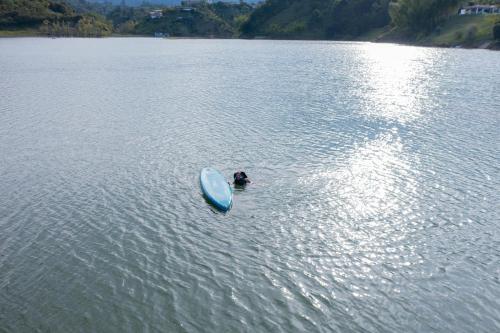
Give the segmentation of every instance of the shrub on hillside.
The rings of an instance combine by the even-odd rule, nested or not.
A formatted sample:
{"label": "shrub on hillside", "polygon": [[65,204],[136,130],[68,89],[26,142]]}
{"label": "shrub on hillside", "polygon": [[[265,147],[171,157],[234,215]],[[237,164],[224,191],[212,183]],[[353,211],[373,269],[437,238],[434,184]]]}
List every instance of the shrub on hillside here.
{"label": "shrub on hillside", "polygon": [[500,40],[500,22],[498,22],[494,25],[493,30],[493,38],[496,40]]}
{"label": "shrub on hillside", "polygon": [[467,30],[466,36],[466,40],[470,42],[474,40],[477,34],[478,29],[476,25],[471,25]]}
{"label": "shrub on hillside", "polygon": [[451,13],[453,13],[460,1],[458,0],[398,0],[390,2],[389,12],[393,25],[416,35],[420,33],[428,34],[433,31],[436,27],[447,19]]}

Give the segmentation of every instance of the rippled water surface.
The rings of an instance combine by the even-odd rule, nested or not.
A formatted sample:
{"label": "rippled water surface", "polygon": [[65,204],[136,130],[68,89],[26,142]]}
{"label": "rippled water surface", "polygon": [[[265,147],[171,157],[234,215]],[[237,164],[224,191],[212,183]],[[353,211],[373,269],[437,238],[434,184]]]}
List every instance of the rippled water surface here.
{"label": "rippled water surface", "polygon": [[[363,332],[499,332],[500,324],[500,53],[480,50],[454,50],[356,43],[214,40],[119,39],[24,39],[0,39],[0,332]],[[217,167],[229,179],[234,171],[243,168],[255,183],[243,190],[236,190],[233,209],[227,214],[217,213],[201,196],[198,180],[200,169],[206,166]]]}

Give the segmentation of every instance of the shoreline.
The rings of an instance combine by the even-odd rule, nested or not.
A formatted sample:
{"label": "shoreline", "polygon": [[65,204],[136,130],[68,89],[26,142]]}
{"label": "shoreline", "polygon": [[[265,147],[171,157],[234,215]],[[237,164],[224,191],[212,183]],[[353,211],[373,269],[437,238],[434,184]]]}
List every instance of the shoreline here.
{"label": "shoreline", "polygon": [[244,40],[291,41],[306,41],[329,42],[362,43],[387,44],[392,44],[408,46],[422,47],[443,48],[454,49],[481,50],[500,51],[500,41],[490,40],[481,41],[476,44],[472,45],[456,44],[458,45],[442,45],[422,42],[424,43],[405,41],[398,38],[380,38],[368,39],[361,38],[349,40],[339,39],[326,39],[304,38],[272,38],[261,36],[252,38],[236,37],[217,37],[195,36],[184,36],[156,37],[148,35],[120,34],[112,34],[108,36],[94,37],[66,36],[51,36],[43,35],[32,30],[13,31],[7,30],[0,30],[0,38],[48,38],[52,39],[65,38],[126,38],[145,38],[158,39],[175,40],[200,39],[213,40],[217,39],[224,40]]}

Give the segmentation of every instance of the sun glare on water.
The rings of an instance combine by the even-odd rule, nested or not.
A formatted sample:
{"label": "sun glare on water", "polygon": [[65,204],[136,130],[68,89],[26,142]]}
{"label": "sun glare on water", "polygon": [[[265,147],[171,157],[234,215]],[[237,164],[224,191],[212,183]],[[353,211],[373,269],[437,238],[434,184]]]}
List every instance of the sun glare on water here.
{"label": "sun glare on water", "polygon": [[429,98],[428,94],[434,82],[429,78],[436,60],[436,51],[432,49],[409,47],[394,45],[365,44],[360,48],[361,72],[357,74],[361,76],[359,93],[361,94],[360,98],[364,103],[362,112],[367,116],[404,124],[417,120],[423,115],[424,110],[428,109]]}
{"label": "sun glare on water", "polygon": [[[419,262],[413,250],[407,247],[403,257],[398,249],[400,243],[419,227],[420,196],[419,192],[420,162],[419,157],[407,144],[401,132],[412,126],[425,126],[425,113],[432,109],[428,104],[432,102],[433,81],[429,80],[436,62],[434,50],[392,45],[361,44],[355,47],[359,59],[354,71],[359,87],[349,97],[356,106],[353,112],[366,119],[372,128],[360,134],[355,143],[341,154],[330,156],[331,160],[300,180],[304,184],[317,186],[320,199],[315,214],[322,216],[319,229],[325,245],[323,249],[332,255],[336,264],[329,273],[342,281],[344,274],[357,275],[362,281],[374,278],[373,272],[387,266],[396,267],[410,265]],[[365,291],[353,288],[352,293],[357,297],[369,296]]]}

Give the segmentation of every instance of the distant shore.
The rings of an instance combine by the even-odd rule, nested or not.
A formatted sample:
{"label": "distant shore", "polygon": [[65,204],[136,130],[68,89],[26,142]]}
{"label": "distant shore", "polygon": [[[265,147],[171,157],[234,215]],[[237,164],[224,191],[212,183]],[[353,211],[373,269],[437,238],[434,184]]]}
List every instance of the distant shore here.
{"label": "distant shore", "polygon": [[[91,38],[142,38],[175,39],[228,39],[251,40],[263,40],[312,41],[350,42],[365,42],[395,44],[413,46],[445,48],[479,49],[500,50],[500,41],[488,40],[481,40],[464,43],[456,41],[453,43],[445,43],[439,44],[428,38],[419,41],[415,41],[396,35],[388,33],[378,35],[372,31],[371,33],[352,40],[347,40],[317,39],[313,38],[309,39],[293,38],[286,39],[284,38],[271,38],[263,36],[259,36],[255,38],[231,37],[233,38],[198,36],[173,36],[160,38],[148,35],[132,34],[120,34],[114,33],[108,36],[98,37],[90,37]],[[48,36],[37,31],[38,30],[0,30],[0,38],[17,38],[26,37],[49,38],[89,38],[89,37],[69,36]]]}

